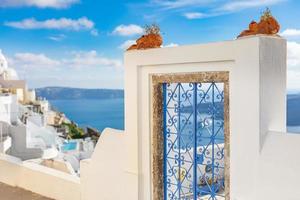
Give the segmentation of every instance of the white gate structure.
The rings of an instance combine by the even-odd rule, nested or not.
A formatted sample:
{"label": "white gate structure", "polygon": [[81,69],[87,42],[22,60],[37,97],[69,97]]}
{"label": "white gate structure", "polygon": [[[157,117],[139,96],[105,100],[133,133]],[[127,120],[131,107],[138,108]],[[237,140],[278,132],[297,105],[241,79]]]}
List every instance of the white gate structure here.
{"label": "white gate structure", "polygon": [[252,36],[236,40],[206,44],[144,50],[135,50],[125,52],[125,132],[106,129],[102,135],[91,159],[81,162],[81,174],[82,200],[122,200],[163,200],[163,184],[162,161],[163,153],[160,149],[162,138],[159,129],[163,130],[160,112],[154,113],[162,103],[160,90],[154,87],[155,77],[163,75],[173,77],[173,82],[178,82],[181,76],[189,77],[189,74],[199,74],[215,72],[227,73],[229,88],[229,119],[228,126],[230,137],[227,142],[230,158],[228,162],[228,195],[225,199],[238,200],[280,200],[284,199],[293,200],[300,199],[300,190],[298,189],[300,177],[300,135],[286,134],[286,40],[278,37],[266,36]]}

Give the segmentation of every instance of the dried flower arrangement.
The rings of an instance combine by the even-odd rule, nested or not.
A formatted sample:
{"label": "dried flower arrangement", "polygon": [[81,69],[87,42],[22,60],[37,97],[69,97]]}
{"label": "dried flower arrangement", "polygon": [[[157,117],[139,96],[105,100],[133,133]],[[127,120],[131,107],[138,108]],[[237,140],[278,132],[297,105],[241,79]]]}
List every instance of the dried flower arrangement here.
{"label": "dried flower arrangement", "polygon": [[273,17],[269,8],[267,8],[263,13],[260,19],[260,22],[258,23],[254,21],[252,21],[249,25],[249,29],[242,32],[241,33],[238,37],[238,38],[251,35],[263,34],[268,35],[277,35],[280,29],[280,25],[274,17]]}
{"label": "dried flower arrangement", "polygon": [[152,34],[156,34],[160,35],[161,31],[160,32],[160,27],[156,24],[152,24],[150,25],[146,25],[144,26],[144,30],[146,35]]}
{"label": "dried flower arrangement", "polygon": [[128,50],[141,49],[158,48],[162,45],[163,41],[163,40],[161,36],[160,28],[158,25],[154,24],[150,25],[146,25],[144,28],[144,30],[145,34],[140,37],[140,38],[136,40],[136,44],[134,44],[127,49]]}

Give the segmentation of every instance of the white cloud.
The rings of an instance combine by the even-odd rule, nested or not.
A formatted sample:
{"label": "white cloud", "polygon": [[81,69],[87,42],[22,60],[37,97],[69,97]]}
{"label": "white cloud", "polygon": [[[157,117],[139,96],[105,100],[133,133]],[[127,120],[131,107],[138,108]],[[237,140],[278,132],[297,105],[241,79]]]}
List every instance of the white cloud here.
{"label": "white cloud", "polygon": [[157,5],[165,9],[177,9],[192,6],[201,6],[209,4],[214,2],[216,0],[153,0],[149,3],[156,5]]}
{"label": "white cloud", "polygon": [[99,67],[103,66],[108,67],[120,67],[122,66],[122,62],[120,60],[116,59],[112,59],[101,56],[94,50],[90,51],[74,52],[72,53],[73,57],[69,59],[64,59],[63,62],[66,65],[72,67],[80,68],[84,67]]}
{"label": "white cloud", "polygon": [[46,8],[50,8],[61,9],[70,7],[72,5],[81,2],[78,0],[1,0],[0,3],[0,7],[31,7]]}
{"label": "white cloud", "polygon": [[224,11],[235,12],[233,11],[238,11],[249,8],[259,7],[263,7],[272,5],[285,1],[285,0],[248,0],[241,0],[239,1],[230,1],[219,7],[218,10]]}
{"label": "white cloud", "polygon": [[287,37],[296,36],[300,36],[300,29],[288,29],[284,30],[281,34],[283,36]]}
{"label": "white cloud", "polygon": [[121,60],[106,57],[93,50],[91,51],[67,52],[61,55],[62,57],[58,59],[45,54],[25,53],[18,53],[6,58],[8,58],[9,66],[16,69],[20,78],[26,80],[30,87],[52,86],[53,85],[65,86],[95,88],[122,88],[123,72],[122,64]]}
{"label": "white cloud", "polygon": [[[232,13],[247,9],[259,7],[262,9],[267,6],[269,6],[281,3],[288,0],[151,0],[146,6],[151,5],[160,9],[159,11],[163,11],[163,15],[169,10],[174,13],[173,11],[175,10],[178,12],[183,13],[181,15],[188,19],[198,19],[218,16],[230,13]],[[199,12],[202,8],[203,10]],[[202,12],[204,10],[206,12]]]}
{"label": "white cloud", "polygon": [[296,69],[300,71],[300,43],[294,42],[287,42],[287,49],[288,61],[288,65],[290,68],[291,69]]}
{"label": "white cloud", "polygon": [[134,40],[128,40],[126,41],[119,46],[118,48],[124,50],[128,49],[131,45],[135,44],[137,42]]}
{"label": "white cloud", "polygon": [[53,69],[66,68],[74,68],[78,69],[92,67],[115,67],[119,68],[122,67],[122,62],[117,59],[113,59],[109,58],[99,55],[96,51],[92,50],[93,51],[88,51],[72,52],[68,58],[58,59],[54,59],[49,57],[44,54],[24,53],[17,53],[12,57],[9,58],[9,64],[14,67],[20,69],[38,69],[49,68]]}
{"label": "white cloud", "polygon": [[287,47],[288,65],[288,71],[287,75],[288,77],[287,82],[287,86],[289,90],[295,90],[299,91],[300,89],[300,47],[300,43],[294,42],[287,42]]}
{"label": "white cloud", "polygon": [[83,18],[75,19],[64,18],[56,19],[50,19],[43,21],[39,21],[33,18],[25,19],[21,21],[7,22],[5,22],[5,25],[11,27],[21,29],[46,29],[67,30],[71,30],[75,31],[86,30],[94,30],[94,22],[85,17],[81,17]]}
{"label": "white cloud", "polygon": [[10,62],[13,66],[31,67],[40,66],[38,67],[53,66],[57,66],[61,64],[60,61],[55,60],[50,58],[43,54],[24,53],[18,53],[14,55],[14,57],[9,60]]}
{"label": "white cloud", "polygon": [[287,73],[287,88],[289,92],[295,91],[299,92],[300,90],[300,82],[299,84],[300,76],[300,71],[294,71],[288,70]]}
{"label": "white cloud", "polygon": [[206,17],[206,14],[205,14],[198,12],[187,12],[189,13],[185,13],[182,15],[188,19],[198,19]]}
{"label": "white cloud", "polygon": [[138,34],[142,34],[144,30],[143,28],[137,25],[133,24],[127,25],[123,25],[123,24],[118,26],[114,29],[113,34],[118,35],[125,36],[129,36]]}
{"label": "white cloud", "polygon": [[225,11],[233,11],[256,7],[267,6],[276,4],[287,0],[234,0],[230,1],[210,0],[150,0],[150,4],[158,6],[165,9],[174,9],[191,8],[208,6],[215,9]]}
{"label": "white cloud", "polygon": [[66,37],[66,35],[62,34],[58,34],[60,35],[49,36],[48,39],[59,42],[60,41],[64,40]]}

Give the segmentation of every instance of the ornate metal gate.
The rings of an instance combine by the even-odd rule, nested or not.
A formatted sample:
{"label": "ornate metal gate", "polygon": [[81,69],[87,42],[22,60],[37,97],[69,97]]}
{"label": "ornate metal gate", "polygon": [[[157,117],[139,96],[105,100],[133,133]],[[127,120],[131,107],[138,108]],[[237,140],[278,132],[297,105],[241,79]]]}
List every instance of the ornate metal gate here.
{"label": "ornate metal gate", "polygon": [[163,97],[164,103],[163,108],[164,120],[163,124],[164,144],[164,196],[165,200],[216,200],[225,199],[224,150],[224,83],[210,82],[212,83],[163,83]]}

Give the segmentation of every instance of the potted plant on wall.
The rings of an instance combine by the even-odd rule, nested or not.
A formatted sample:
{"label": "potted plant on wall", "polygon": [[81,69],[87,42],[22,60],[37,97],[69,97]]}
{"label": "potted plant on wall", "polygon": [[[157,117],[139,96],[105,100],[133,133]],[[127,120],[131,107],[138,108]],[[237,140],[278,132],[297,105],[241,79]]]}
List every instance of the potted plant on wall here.
{"label": "potted plant on wall", "polygon": [[269,8],[267,8],[263,13],[258,24],[256,21],[252,21],[249,25],[249,28],[246,30],[242,31],[238,38],[251,35],[263,34],[266,35],[277,35],[280,29],[280,25],[277,20],[273,17]]}
{"label": "potted plant on wall", "polygon": [[163,42],[163,40],[161,34],[160,28],[157,24],[153,24],[151,25],[146,25],[144,28],[144,30],[145,34],[140,37],[140,38],[136,40],[136,44],[134,44],[127,49],[127,50],[131,50],[138,49],[138,50],[143,49],[156,48],[160,48]]}

